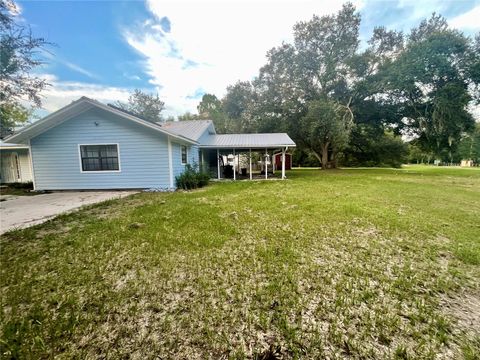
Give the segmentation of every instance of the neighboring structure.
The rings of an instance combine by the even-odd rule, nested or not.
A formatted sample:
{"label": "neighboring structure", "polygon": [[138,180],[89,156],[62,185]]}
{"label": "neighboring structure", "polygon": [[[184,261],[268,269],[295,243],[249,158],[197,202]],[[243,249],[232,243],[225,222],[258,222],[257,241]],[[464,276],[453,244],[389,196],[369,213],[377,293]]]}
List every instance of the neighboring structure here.
{"label": "neighboring structure", "polygon": [[[273,159],[274,169],[277,170],[281,170],[282,168],[282,153],[280,152],[278,153],[274,153],[273,155]],[[286,152],[285,157],[285,169],[287,170],[291,170],[292,168],[292,154]]]}
{"label": "neighboring structure", "polygon": [[474,165],[474,161],[472,160],[461,160],[461,162],[460,166],[463,167],[473,167]]}
{"label": "neighboring structure", "polygon": [[19,144],[13,144],[0,142],[0,183],[15,183],[19,182],[23,183],[32,181],[32,177],[29,152],[28,146]]}
{"label": "neighboring structure", "polygon": [[[249,154],[250,160],[252,151],[261,151],[268,159],[269,151],[280,150],[285,157],[287,149],[296,145],[286,134],[243,134],[217,135],[212,121],[204,120],[179,122],[153,123],[139,118],[123,111],[88,98],[83,97],[76,101],[19,131],[5,140],[10,143],[21,143],[30,150],[31,158],[30,166],[35,190],[121,189],[130,188],[175,188],[175,177],[184,171],[186,164],[197,164],[222,179],[227,165],[222,164],[223,155]],[[241,170],[234,167],[233,178],[235,179]],[[253,178],[251,160],[248,177]],[[284,169],[281,176],[285,177]]]}

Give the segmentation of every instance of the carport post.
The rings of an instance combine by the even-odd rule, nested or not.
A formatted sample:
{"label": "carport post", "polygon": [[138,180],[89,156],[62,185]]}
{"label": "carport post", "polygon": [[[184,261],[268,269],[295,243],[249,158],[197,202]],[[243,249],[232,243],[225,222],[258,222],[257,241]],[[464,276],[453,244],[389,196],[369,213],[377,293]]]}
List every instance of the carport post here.
{"label": "carport post", "polygon": [[217,176],[219,180],[220,178],[220,156],[219,149],[217,149]]}
{"label": "carport post", "polygon": [[236,169],[235,162],[236,158],[235,153],[235,147],[233,150],[233,179],[235,182],[236,178]]}
{"label": "carport post", "polygon": [[286,149],[288,148],[282,148],[282,179],[285,179],[286,178],[285,173],[285,157]]}
{"label": "carport post", "polygon": [[268,157],[268,151],[266,147],[265,152],[266,150],[265,154],[264,167],[265,175],[265,179],[268,179],[268,167],[267,163]]}
{"label": "carport post", "polygon": [[252,176],[252,152],[250,147],[249,152],[249,173],[250,179],[251,181],[253,177]]}

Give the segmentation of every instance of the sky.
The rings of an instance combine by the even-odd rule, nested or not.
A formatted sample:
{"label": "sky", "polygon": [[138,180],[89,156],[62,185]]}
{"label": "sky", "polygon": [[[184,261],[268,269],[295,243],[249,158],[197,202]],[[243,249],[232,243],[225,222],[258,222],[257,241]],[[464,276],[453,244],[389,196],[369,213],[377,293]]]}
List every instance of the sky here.
{"label": "sky", "polygon": [[[21,20],[30,25],[34,35],[53,43],[44,54],[45,64],[36,70],[37,75],[46,78],[51,85],[43,92],[43,107],[39,115],[46,115],[85,95],[103,102],[126,101],[135,88],[153,93],[157,92],[166,105],[164,116],[173,116],[195,111],[204,93],[212,93],[220,98],[225,94],[226,88],[240,80],[252,80],[258,73],[259,68],[265,64],[267,51],[283,42],[292,42],[292,27],[296,22],[310,19],[314,15],[325,15],[337,12],[345,1],[338,0],[244,0],[188,1],[184,0],[108,1],[19,1]],[[353,0],[362,17],[360,35],[364,44],[369,38],[374,26],[383,26],[387,28],[407,31],[434,12],[439,13],[446,17],[451,27],[457,28],[471,36],[480,31],[480,0]]]}

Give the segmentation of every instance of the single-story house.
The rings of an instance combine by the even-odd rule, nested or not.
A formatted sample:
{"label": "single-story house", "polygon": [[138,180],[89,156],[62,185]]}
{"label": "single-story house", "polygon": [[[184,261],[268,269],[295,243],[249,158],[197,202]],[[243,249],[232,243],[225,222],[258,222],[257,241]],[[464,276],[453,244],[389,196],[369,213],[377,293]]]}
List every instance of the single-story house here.
{"label": "single-story house", "polygon": [[463,159],[462,161],[461,159],[461,163],[460,166],[463,167],[473,167],[474,165],[474,161],[470,159]]}
{"label": "single-story house", "polygon": [[[283,154],[296,145],[286,133],[252,134],[217,134],[212,120],[174,121],[162,123],[154,123],[140,118],[115,107],[107,105],[86,97],[82,97],[61,109],[26,127],[4,140],[9,143],[22,144],[28,148],[31,158],[30,167],[35,190],[135,189],[156,188],[175,188],[175,177],[183,172],[187,164],[197,165],[218,178],[222,178],[224,164],[221,160],[225,154],[250,154],[254,151],[260,151],[267,157],[280,150]],[[241,170],[235,169],[234,178]],[[251,160],[249,175],[252,179]],[[286,178],[284,169],[281,177]]]}
{"label": "single-story house", "polygon": [[16,183],[18,182],[23,183],[32,182],[32,177],[29,150],[28,146],[21,144],[6,143],[0,140],[0,183]]}

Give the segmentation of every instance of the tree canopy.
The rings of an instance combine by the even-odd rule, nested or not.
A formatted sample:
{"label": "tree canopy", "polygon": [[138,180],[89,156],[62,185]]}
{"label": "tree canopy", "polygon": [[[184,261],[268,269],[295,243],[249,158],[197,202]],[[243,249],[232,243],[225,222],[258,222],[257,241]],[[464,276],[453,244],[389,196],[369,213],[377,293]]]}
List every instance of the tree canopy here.
{"label": "tree canopy", "polygon": [[165,103],[161,101],[158,94],[152,94],[146,93],[138,89],[135,89],[133,94],[131,94],[129,98],[127,103],[122,102],[118,101],[113,104],[114,106],[131,113],[145,120],[153,122],[160,122],[164,120],[161,115],[161,113],[165,107]]}
{"label": "tree canopy", "polygon": [[[336,15],[313,16],[310,20],[299,22],[293,27],[293,42],[282,44],[268,51],[266,64],[260,68],[258,76],[251,81],[241,81],[228,87],[224,97],[215,101],[216,124],[222,124],[222,132],[288,131],[303,152],[313,154],[324,167],[335,166],[337,161],[359,165],[399,165],[406,157],[407,147],[401,136],[414,138],[416,148],[432,157],[453,159],[458,153],[460,145],[474,129],[475,122],[468,106],[480,103],[480,33],[473,40],[457,30],[449,28],[446,19],[436,13],[421,22],[407,34],[377,26],[364,47],[360,47],[359,31],[361,19],[353,4],[346,3]],[[202,111],[212,117],[214,111]],[[198,108],[206,107],[207,102]]]}
{"label": "tree canopy", "polygon": [[18,6],[11,0],[0,0],[0,131],[2,138],[12,132],[15,127],[27,121],[33,111],[23,104],[30,102],[38,108],[41,104],[40,92],[48,85],[44,78],[32,75],[32,71],[43,63],[39,51],[49,44],[45,39],[33,36],[30,27],[21,22],[18,18]]}

